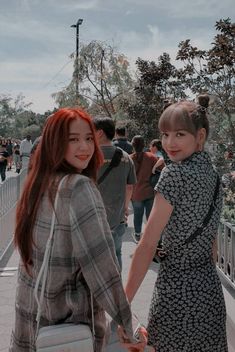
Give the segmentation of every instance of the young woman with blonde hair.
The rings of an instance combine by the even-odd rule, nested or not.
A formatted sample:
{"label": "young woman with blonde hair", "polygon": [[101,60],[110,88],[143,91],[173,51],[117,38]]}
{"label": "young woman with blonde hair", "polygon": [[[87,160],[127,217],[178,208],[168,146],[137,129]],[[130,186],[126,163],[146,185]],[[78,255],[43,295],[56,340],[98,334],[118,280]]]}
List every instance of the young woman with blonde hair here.
{"label": "young woman with blonde hair", "polygon": [[159,182],[157,183],[155,201],[142,237],[133,257],[126,287],[126,291],[129,302],[132,301],[152,261],[160,238],[162,238],[161,263],[152,298],[147,328],[149,336],[148,344],[154,347],[157,352],[174,352],[178,351],[191,352],[228,352],[226,333],[226,313],[222,287],[216,269],[216,234],[219,223],[222,204],[222,195],[219,178],[212,164],[209,154],[203,150],[209,131],[209,126],[207,109],[209,101],[209,96],[205,95],[199,97],[198,103],[186,101],[182,101],[171,105],[164,110],[159,121],[159,128],[162,135],[162,145],[171,161],[163,170]]}

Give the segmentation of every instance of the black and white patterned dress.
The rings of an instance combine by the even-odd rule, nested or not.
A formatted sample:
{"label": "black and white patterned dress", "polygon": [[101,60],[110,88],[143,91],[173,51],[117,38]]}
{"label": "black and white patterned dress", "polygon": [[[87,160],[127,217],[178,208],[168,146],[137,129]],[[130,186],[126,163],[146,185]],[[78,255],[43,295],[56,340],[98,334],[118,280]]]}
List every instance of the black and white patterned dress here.
{"label": "black and white patterned dress", "polygon": [[200,235],[187,245],[182,244],[189,237],[202,222],[208,211],[213,198],[217,176],[207,152],[197,152],[180,164],[172,163],[164,169],[156,188],[175,208],[162,235],[164,244],[169,253],[168,257],[161,264],[159,274],[156,282],[150,307],[148,327],[149,339],[149,344],[154,346],[157,352],[227,352],[226,323],[226,311],[222,288],[212,257],[212,247],[217,231],[222,203],[221,191],[217,198],[216,208],[209,223]]}

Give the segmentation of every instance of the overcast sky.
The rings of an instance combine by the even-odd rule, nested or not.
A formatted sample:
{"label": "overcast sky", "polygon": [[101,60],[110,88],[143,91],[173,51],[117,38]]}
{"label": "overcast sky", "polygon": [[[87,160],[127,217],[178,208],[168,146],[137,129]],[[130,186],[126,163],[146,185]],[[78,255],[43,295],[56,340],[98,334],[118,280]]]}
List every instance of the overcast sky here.
{"label": "overcast sky", "polygon": [[235,9],[234,0],[109,0],[0,0],[0,94],[9,94],[14,97],[21,92],[25,97],[25,101],[34,103],[31,107],[33,111],[42,113],[55,106],[51,94],[60,90],[70,82],[73,70],[73,63],[69,57],[76,49],[75,29],[69,26],[75,24],[79,18],[83,18],[83,23],[80,27],[80,44],[87,44],[93,40],[105,41],[114,46],[133,63],[139,57],[149,60],[156,60],[165,51],[174,59],[180,41],[190,38],[193,44],[201,49],[208,49],[216,33],[214,25],[220,19],[230,17],[233,22],[235,21]]}

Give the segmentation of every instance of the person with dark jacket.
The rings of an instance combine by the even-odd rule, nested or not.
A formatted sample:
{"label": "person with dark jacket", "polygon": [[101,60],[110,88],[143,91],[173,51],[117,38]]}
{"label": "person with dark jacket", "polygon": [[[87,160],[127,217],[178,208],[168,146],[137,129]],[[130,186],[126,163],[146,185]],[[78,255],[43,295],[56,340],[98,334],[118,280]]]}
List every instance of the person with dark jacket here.
{"label": "person with dark jacket", "polygon": [[0,146],[0,169],[1,181],[4,182],[6,177],[6,167],[7,169],[9,155],[7,151],[6,150],[6,146],[7,145],[3,144],[1,145]]}
{"label": "person with dark jacket", "polygon": [[133,152],[133,148],[131,143],[128,141],[127,136],[126,127],[116,127],[115,131],[116,137],[113,142],[113,145],[122,149],[129,154],[130,154]]}

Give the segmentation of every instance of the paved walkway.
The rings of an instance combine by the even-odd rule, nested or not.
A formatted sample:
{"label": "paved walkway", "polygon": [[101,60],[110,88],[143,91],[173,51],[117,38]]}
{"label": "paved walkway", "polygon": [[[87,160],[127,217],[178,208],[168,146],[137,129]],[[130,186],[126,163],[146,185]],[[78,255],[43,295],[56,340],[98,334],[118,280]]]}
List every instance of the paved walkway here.
{"label": "paved walkway", "polygon": [[[6,276],[0,276],[0,352],[4,352],[8,351],[11,330],[14,323],[14,304],[17,273],[14,269],[17,267],[19,258],[16,252],[14,252],[7,265],[10,271],[1,272]],[[141,286],[132,304],[132,309],[136,314],[142,323],[146,325],[147,319],[148,309],[155,280],[156,280],[158,268],[158,264],[152,263],[142,285]],[[131,257],[136,247],[135,243],[134,243],[130,234],[133,230],[132,226],[133,222],[133,216],[129,216],[129,226],[124,237],[123,246],[123,281],[125,282],[127,277],[129,266],[130,268]],[[108,350],[108,352],[120,352],[124,350],[118,347],[115,342]],[[232,332],[229,332],[229,328],[228,326],[229,340],[234,342],[235,347],[235,337],[231,336]],[[229,352],[235,352],[235,348],[234,349],[230,343]],[[115,335],[112,336],[112,341],[115,341]],[[115,351],[113,350],[115,345]],[[174,352],[180,352],[179,350]]]}

